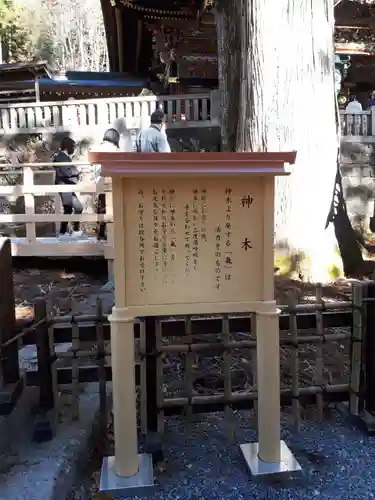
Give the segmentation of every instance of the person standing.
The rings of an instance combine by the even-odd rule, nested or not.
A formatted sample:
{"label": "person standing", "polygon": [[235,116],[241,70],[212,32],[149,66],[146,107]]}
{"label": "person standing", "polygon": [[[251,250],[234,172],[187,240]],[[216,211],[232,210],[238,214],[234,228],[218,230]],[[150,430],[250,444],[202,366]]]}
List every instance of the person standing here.
{"label": "person standing", "polygon": [[[124,117],[118,117],[114,122],[112,126],[109,130],[115,130],[119,134],[119,138],[118,145],[119,151],[126,152],[134,152],[133,142],[132,137],[131,131],[127,128],[126,121]],[[104,138],[103,141],[104,143]]]}
{"label": "person standing", "polygon": [[362,113],[363,109],[361,103],[357,100],[356,95],[352,94],[349,97],[349,102],[347,105],[345,112],[349,114],[357,114]]}
{"label": "person standing", "polygon": [[367,107],[369,109],[375,106],[375,91],[372,91],[370,99],[368,100]]}
{"label": "person standing", "polygon": [[[72,163],[72,157],[74,153],[76,145],[75,141],[69,137],[62,138],[60,149],[53,155],[53,163],[56,163],[55,170],[55,185],[74,185],[78,183],[80,174],[76,166],[74,165],[57,165],[60,163]],[[65,192],[60,194],[64,212],[65,215],[76,214],[82,214],[83,210],[82,204],[74,192]],[[72,222],[72,233],[70,234],[68,230],[69,224],[68,222],[62,222],[60,226],[60,239],[80,238],[82,235],[79,222]]]}
{"label": "person standing", "polygon": [[[96,151],[101,152],[120,152],[120,134],[115,128],[111,128],[105,131],[101,144],[96,149]],[[106,197],[104,193],[98,194],[97,205],[97,214],[106,214]],[[99,222],[97,226],[97,238],[100,240],[106,240],[106,222]],[[96,178],[100,176],[100,165],[99,170],[96,174]]]}
{"label": "person standing", "polygon": [[111,129],[106,130],[103,136],[102,142],[101,143],[96,151],[107,152],[112,152],[119,151],[120,136],[119,132],[115,129],[113,128],[109,128]]}
{"label": "person standing", "polygon": [[171,149],[165,132],[165,116],[163,110],[158,109],[151,114],[151,125],[146,129],[141,131],[138,136],[136,142],[136,152],[149,152],[170,153]]}

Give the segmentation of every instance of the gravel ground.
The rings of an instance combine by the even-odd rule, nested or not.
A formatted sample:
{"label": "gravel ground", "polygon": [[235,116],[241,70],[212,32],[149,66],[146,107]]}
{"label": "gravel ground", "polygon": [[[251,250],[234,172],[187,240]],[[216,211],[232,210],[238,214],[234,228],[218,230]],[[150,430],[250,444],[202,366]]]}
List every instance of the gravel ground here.
{"label": "gravel ground", "polygon": [[205,415],[203,422],[187,423],[178,418],[167,420],[165,439],[166,443],[165,452],[167,460],[165,471],[156,473],[159,487],[155,496],[158,500],[231,500],[251,499],[268,500],[305,500],[312,498],[350,500],[365,500],[375,498],[375,438],[368,437],[335,412],[326,417],[323,423],[304,422],[299,433],[288,427],[289,418],[284,416],[283,429],[283,437],[303,468],[303,475],[284,484],[280,483],[269,485],[256,483],[251,480],[237,443],[255,441],[255,433],[251,430],[251,416],[243,412],[235,416],[235,441],[228,440],[224,417],[218,414]]}

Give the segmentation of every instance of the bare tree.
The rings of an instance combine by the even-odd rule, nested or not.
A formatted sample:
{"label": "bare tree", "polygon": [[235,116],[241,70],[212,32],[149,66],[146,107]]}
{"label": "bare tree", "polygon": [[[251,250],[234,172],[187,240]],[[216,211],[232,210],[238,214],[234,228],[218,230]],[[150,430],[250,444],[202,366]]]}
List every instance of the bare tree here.
{"label": "bare tree", "polygon": [[107,45],[101,7],[100,0],[23,0],[25,9],[28,9],[33,16],[38,18],[37,24],[41,34],[39,42],[39,50],[44,56],[49,55],[48,59],[57,70],[103,71],[107,71],[109,67],[107,49]]}
{"label": "bare tree", "polygon": [[328,266],[337,265],[336,241],[332,229],[325,231],[325,225],[331,202],[335,179],[338,142],[335,114],[334,79],[334,49],[333,42],[334,20],[334,0],[217,0],[216,11],[219,59],[219,76],[222,106],[222,137],[224,146],[229,150],[246,151],[278,151],[297,150],[298,161],[290,177],[277,180],[276,211],[276,244],[295,256],[306,257],[307,269],[303,266],[304,278],[318,280],[326,280],[328,276]]}

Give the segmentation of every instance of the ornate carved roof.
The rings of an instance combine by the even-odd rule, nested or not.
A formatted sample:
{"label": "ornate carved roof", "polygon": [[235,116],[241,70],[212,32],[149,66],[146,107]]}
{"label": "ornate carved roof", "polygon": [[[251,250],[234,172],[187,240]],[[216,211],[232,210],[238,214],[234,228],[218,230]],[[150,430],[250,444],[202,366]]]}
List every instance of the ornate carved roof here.
{"label": "ornate carved roof", "polygon": [[370,18],[375,16],[375,0],[341,0],[339,4],[335,7],[335,15],[336,19],[365,19]]}
{"label": "ornate carved roof", "polygon": [[[205,39],[216,39],[215,22],[211,10],[215,0],[101,0],[106,29],[111,66],[112,70],[120,71],[120,61],[125,57],[120,55],[120,48],[121,44],[118,31],[119,22],[125,25],[128,21],[133,24],[126,27],[126,33],[132,32],[132,25],[136,26],[135,19],[143,20],[141,31],[147,26],[149,33],[162,28],[168,34],[177,33],[178,38],[186,37],[186,29],[193,30],[195,34],[202,32],[206,34]],[[336,4],[335,13],[336,24],[335,39],[336,43],[344,46],[348,44],[361,45],[362,52],[375,53],[375,0],[334,0]],[[134,34],[134,44],[131,35],[128,36],[125,49],[129,60],[126,64],[132,66],[130,60],[135,58],[137,44],[136,35]],[[189,55],[195,55],[191,49]],[[148,45],[155,43],[148,40]],[[207,53],[207,50],[202,48],[202,52]],[[134,52],[134,56],[128,55]]]}
{"label": "ornate carved roof", "polygon": [[[117,0],[126,8],[134,11],[145,17],[159,19],[167,18],[182,19],[196,18],[198,12],[201,12],[213,5],[213,0]],[[115,0],[111,0],[112,5],[117,1]]]}

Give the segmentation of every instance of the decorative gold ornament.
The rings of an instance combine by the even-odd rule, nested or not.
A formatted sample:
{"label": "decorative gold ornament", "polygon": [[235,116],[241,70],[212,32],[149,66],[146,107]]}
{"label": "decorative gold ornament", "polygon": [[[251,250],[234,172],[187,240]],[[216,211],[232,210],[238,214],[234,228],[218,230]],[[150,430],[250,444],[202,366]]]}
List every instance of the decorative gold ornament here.
{"label": "decorative gold ornament", "polygon": [[214,0],[204,0],[203,7],[203,11],[208,10],[213,7],[214,3]]}

